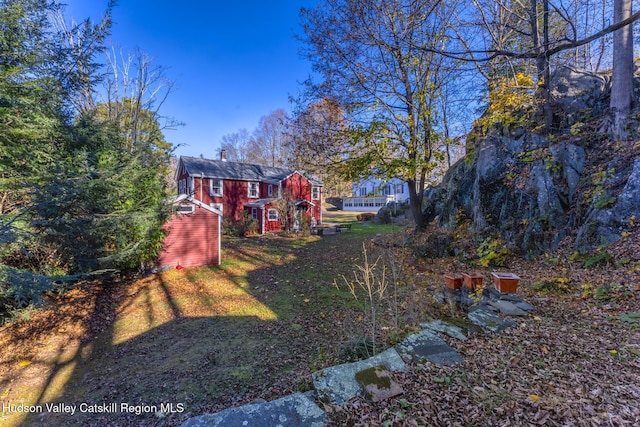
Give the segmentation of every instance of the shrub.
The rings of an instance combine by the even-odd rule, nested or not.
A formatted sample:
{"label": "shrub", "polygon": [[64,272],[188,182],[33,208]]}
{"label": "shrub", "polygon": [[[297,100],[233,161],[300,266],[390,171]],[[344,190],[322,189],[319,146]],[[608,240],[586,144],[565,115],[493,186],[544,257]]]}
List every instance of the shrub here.
{"label": "shrub", "polygon": [[483,267],[488,267],[489,265],[501,267],[506,266],[507,258],[511,253],[510,249],[506,247],[505,242],[499,238],[491,239],[493,238],[488,238],[483,240],[478,247],[477,252],[480,262]]}
{"label": "shrub", "polygon": [[258,228],[258,222],[249,215],[245,213],[242,218],[238,220],[233,217],[226,217],[223,222],[223,234],[239,237],[243,237],[250,234],[257,232]]}
{"label": "shrub", "polygon": [[312,222],[310,213],[305,212],[301,215],[300,224],[300,230],[304,233],[310,233],[311,225]]}
{"label": "shrub", "polygon": [[356,217],[358,221],[370,221],[374,219],[375,218],[375,214],[373,213],[360,213],[362,214],[358,214],[357,217]]}

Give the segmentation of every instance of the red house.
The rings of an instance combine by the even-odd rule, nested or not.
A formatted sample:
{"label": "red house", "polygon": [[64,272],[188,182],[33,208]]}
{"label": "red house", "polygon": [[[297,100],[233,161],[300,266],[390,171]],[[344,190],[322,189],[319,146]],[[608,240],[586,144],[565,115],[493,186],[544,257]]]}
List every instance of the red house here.
{"label": "red house", "polygon": [[222,213],[218,210],[186,195],[180,195],[173,201],[177,211],[164,226],[167,233],[163,241],[163,247],[158,259],[158,266],[163,267],[175,267],[179,265],[185,267],[220,264],[220,250]]}
{"label": "red house", "polygon": [[[221,211],[225,219],[241,220],[244,215],[249,215],[258,222],[258,233],[262,234],[283,229],[284,221],[289,221],[290,225],[298,220],[303,213],[309,214],[317,224],[322,222],[322,183],[295,170],[234,162],[228,162],[223,151],[220,160],[213,160],[191,157],[181,157],[177,165],[176,176],[179,195],[188,195],[200,202]],[[284,200],[296,209],[294,218],[280,218],[280,213],[276,206]]]}

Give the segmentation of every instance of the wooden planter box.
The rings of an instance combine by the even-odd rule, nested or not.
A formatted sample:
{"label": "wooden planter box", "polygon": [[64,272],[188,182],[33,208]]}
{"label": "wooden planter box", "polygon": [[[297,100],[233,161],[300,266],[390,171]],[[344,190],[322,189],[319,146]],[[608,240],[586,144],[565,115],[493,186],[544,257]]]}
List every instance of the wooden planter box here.
{"label": "wooden planter box", "polygon": [[492,275],[495,287],[499,292],[504,293],[515,293],[517,288],[518,283],[520,279],[518,276],[512,273],[498,272],[493,272]]}
{"label": "wooden planter box", "polygon": [[483,275],[482,275],[478,273],[463,273],[463,279],[465,287],[469,288],[469,289],[473,290],[482,286],[483,280]]}
{"label": "wooden planter box", "polygon": [[446,287],[453,290],[456,290],[461,288],[463,281],[463,276],[460,274],[447,274],[443,276],[445,280]]}

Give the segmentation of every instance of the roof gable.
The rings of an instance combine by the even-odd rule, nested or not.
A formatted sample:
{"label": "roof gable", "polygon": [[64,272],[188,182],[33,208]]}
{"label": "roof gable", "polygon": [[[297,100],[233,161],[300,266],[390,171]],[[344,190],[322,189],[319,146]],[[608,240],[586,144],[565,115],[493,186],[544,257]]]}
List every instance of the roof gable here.
{"label": "roof gable", "polygon": [[218,209],[208,205],[196,199],[191,196],[183,194],[176,197],[172,202],[174,204],[178,204],[182,202],[189,202],[198,206],[204,209],[222,217],[222,212]]}

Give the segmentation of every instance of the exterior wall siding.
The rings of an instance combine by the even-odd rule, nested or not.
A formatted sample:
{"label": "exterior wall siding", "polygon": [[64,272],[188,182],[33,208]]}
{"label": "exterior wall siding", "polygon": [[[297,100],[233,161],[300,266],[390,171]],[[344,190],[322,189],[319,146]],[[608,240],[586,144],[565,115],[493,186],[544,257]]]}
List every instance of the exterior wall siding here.
{"label": "exterior wall siding", "polygon": [[220,216],[199,206],[194,206],[194,213],[188,214],[175,214],[165,225],[165,229],[169,231],[163,242],[163,248],[157,261],[160,266],[175,266],[180,265],[186,267],[209,265],[218,265],[220,261]]}

